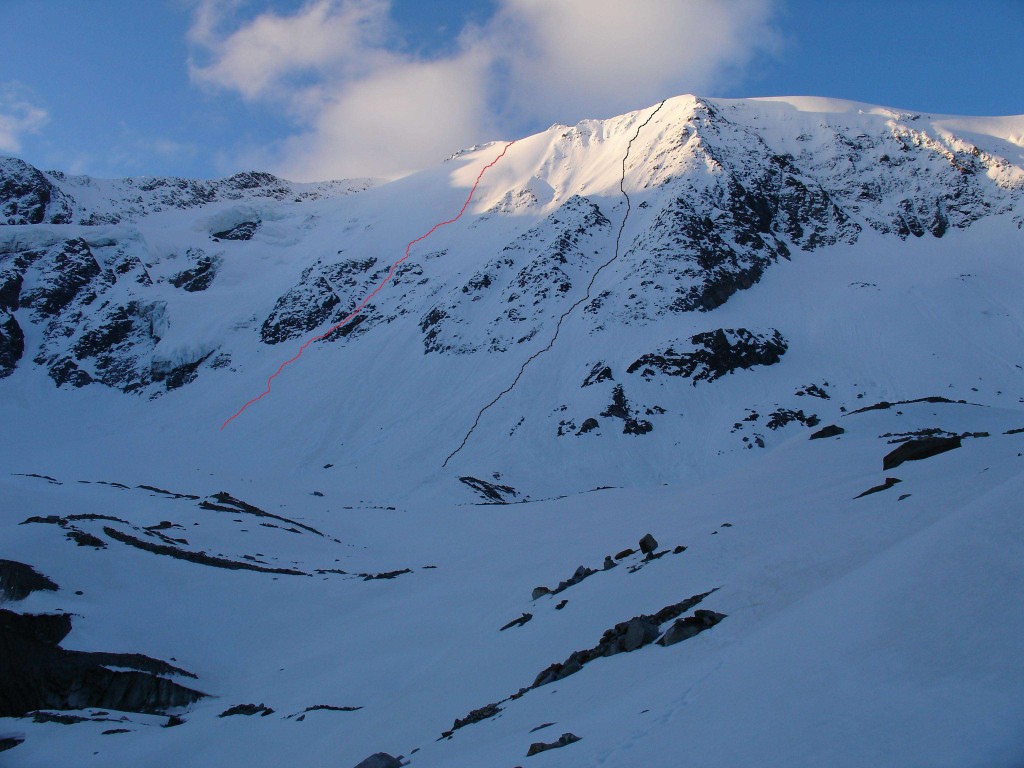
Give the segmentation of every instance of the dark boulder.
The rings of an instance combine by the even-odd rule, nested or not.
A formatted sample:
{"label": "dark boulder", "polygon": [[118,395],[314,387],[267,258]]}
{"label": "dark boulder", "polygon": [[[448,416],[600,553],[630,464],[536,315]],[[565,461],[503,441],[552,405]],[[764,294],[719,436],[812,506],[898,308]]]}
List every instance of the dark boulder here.
{"label": "dark boulder", "polygon": [[509,622],[505,625],[501,627],[499,631],[503,631],[513,627],[520,627],[524,625],[533,618],[533,614],[524,612],[520,617]]}
{"label": "dark boulder", "polygon": [[545,595],[550,594],[551,590],[544,586],[538,586],[533,589],[531,599],[536,600]]}
{"label": "dark boulder", "polygon": [[693,616],[677,619],[657,642],[661,646],[666,647],[690,638],[714,626],[727,616],[723,614],[707,610],[696,610]]}
{"label": "dark boulder", "polygon": [[832,425],[828,425],[810,435],[809,439],[819,439],[833,437],[844,434],[845,433],[845,429],[833,424]]}
{"label": "dark boulder", "polygon": [[886,490],[901,482],[899,478],[888,477],[883,484],[874,486],[863,492],[854,498],[857,499]]}
{"label": "dark boulder", "polygon": [[257,714],[264,717],[271,714],[275,711],[261,703],[260,705],[252,704],[241,704],[231,707],[218,715],[221,718],[231,716],[251,716]]}
{"label": "dark boulder", "polygon": [[581,738],[571,733],[565,733],[560,736],[558,740],[553,742],[548,743],[538,742],[532,743],[528,750],[527,755],[529,757],[549,750],[563,747],[581,740]]}
{"label": "dark boulder", "polygon": [[502,711],[498,703],[492,703],[469,712],[465,718],[457,719],[453,723],[452,732],[471,724],[477,723],[495,716]]}
{"label": "dark boulder", "polygon": [[22,734],[4,734],[0,736],[0,752],[2,752],[13,748],[19,745],[25,741],[25,736]]}
{"label": "dark boulder", "polygon": [[921,460],[961,447],[961,437],[932,437],[910,440],[904,443],[883,458],[883,470],[889,470],[907,461]]}
{"label": "dark boulder", "polygon": [[646,555],[652,553],[657,549],[658,543],[656,539],[649,533],[647,533],[640,539],[639,544],[640,551]]}

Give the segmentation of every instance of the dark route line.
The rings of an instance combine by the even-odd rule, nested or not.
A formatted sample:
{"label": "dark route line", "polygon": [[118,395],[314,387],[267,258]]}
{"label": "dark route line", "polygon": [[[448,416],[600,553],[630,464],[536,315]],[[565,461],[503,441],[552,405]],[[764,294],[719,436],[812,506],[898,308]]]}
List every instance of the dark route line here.
{"label": "dark route line", "polygon": [[620,179],[620,190],[627,203],[627,209],[617,234],[613,256],[597,268],[592,275],[587,287],[585,295],[564,311],[557,322],[554,334],[547,345],[534,353],[525,360],[511,384],[481,409],[459,446],[447,456],[442,465],[444,469],[450,460],[463,449],[478,425],[484,413],[497,403],[503,397],[514,389],[529,365],[541,355],[551,350],[558,337],[564,320],[580,305],[590,299],[593,286],[599,274],[619,258],[621,238],[631,211],[631,201],[624,187],[626,165],[633,143],[638,137],[641,131],[663,107],[667,100],[663,100],[638,128],[628,144],[627,149],[622,161],[622,175]]}

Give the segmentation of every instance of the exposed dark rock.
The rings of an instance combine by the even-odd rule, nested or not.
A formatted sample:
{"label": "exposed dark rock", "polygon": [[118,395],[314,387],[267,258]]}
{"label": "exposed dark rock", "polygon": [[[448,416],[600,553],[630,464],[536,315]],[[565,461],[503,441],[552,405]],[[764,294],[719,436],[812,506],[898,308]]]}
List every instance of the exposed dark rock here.
{"label": "exposed dark rock", "polygon": [[612,394],[612,402],[605,411],[600,414],[601,416],[618,418],[625,421],[631,418],[631,414],[628,401],[625,396],[622,385],[616,385]]}
{"label": "exposed dark rock", "polygon": [[257,714],[263,717],[273,714],[274,710],[261,703],[260,705],[252,704],[241,704],[233,706],[218,715],[220,718],[239,715],[250,716]]}
{"label": "exposed dark rock", "polygon": [[580,435],[588,433],[599,427],[599,422],[594,417],[590,417],[585,419],[576,435]]}
{"label": "exposed dark rock", "polygon": [[512,487],[504,485],[500,485],[469,476],[459,477],[459,481],[468,486],[479,494],[486,500],[493,503],[503,504],[508,502],[506,495],[513,497],[517,496],[518,492]]}
{"label": "exposed dark rock", "polygon": [[810,435],[809,439],[818,439],[834,437],[845,433],[845,429],[833,424],[826,426]]}
{"label": "exposed dark rock", "polygon": [[544,723],[531,729],[530,729],[529,733],[533,733],[547,728],[555,724],[554,722],[547,722],[549,723]]}
{"label": "exposed dark rock", "polygon": [[414,572],[408,568],[388,572],[372,573],[361,573],[357,575],[363,578],[364,581],[377,580],[386,580],[393,579],[401,575]]}
{"label": "exposed dark rock", "polygon": [[578,584],[599,571],[580,565],[569,579],[561,581],[556,588],[549,591],[549,594],[554,595],[566,590],[567,589]]}
{"label": "exposed dark rock", "polygon": [[265,567],[246,562],[235,561],[208,555],[204,553],[184,550],[174,546],[157,544],[139,539],[109,527],[104,527],[104,532],[110,537],[121,542],[153,553],[208,566],[234,570],[249,570],[267,573],[305,576],[305,572],[294,569]]}
{"label": "exposed dark rock", "polygon": [[7,377],[13,373],[25,350],[24,334],[16,318],[5,309],[0,309],[0,379]]}
{"label": "exposed dark rock", "polygon": [[723,614],[707,610],[697,609],[693,616],[677,619],[657,641],[658,645],[669,646],[690,638],[714,626],[727,616]]}
{"label": "exposed dark rock", "polygon": [[[622,385],[616,385],[613,390],[611,404],[600,415],[604,417],[618,418],[624,421],[623,434],[646,434],[654,428],[649,421],[634,417],[629,402],[624,393]],[[598,426],[596,419],[588,419],[584,424],[587,432]],[[582,427],[580,433],[585,432]]]}
{"label": "exposed dark rock", "polygon": [[33,286],[31,290],[23,290],[20,297],[21,307],[30,307],[36,319],[48,319],[58,314],[78,298],[87,303],[96,296],[92,283],[102,276],[102,270],[87,242],[81,238],[66,240],[57,252],[52,254],[52,263],[45,273],[45,279]]}
{"label": "exposed dark rock", "polygon": [[807,415],[801,410],[796,410],[779,408],[769,415],[766,425],[769,429],[776,430],[796,421],[807,427],[813,427],[820,423],[820,419],[815,414]]}
{"label": "exposed dark rock", "polygon": [[[201,502],[199,507],[213,511],[229,512],[233,513],[242,512],[259,517],[271,518],[292,525],[319,536],[323,537],[325,535],[317,529],[292,519],[270,513],[255,506],[239,499],[226,492],[216,492],[212,497],[219,503],[215,504],[205,501]],[[193,496],[181,495],[186,498],[198,498]]]}
{"label": "exposed dark rock", "polygon": [[633,554],[635,554],[635,550],[628,548],[621,551],[614,556],[614,560],[621,560]]}
{"label": "exposed dark rock", "polygon": [[555,607],[556,610],[561,610],[567,605],[568,601],[567,599],[562,599]]}
{"label": "exposed dark rock", "polygon": [[585,387],[608,380],[614,380],[611,368],[602,362],[598,362],[592,368],[590,372],[582,383],[582,387]]}
{"label": "exposed dark rock", "polygon": [[24,735],[18,734],[5,734],[0,737],[0,752],[6,751],[12,749],[25,741]]}
{"label": "exposed dark rock", "polygon": [[623,434],[631,434],[640,435],[650,433],[653,429],[653,425],[648,420],[631,418],[624,421]]}
{"label": "exposed dark rock", "polygon": [[381,752],[372,755],[360,762],[355,768],[400,768],[403,764],[399,758],[394,757],[387,753]]}
{"label": "exposed dark rock", "polygon": [[70,219],[70,207],[65,197],[42,172],[22,160],[12,157],[1,157],[0,162],[0,225],[19,225],[48,223],[67,223]]}
{"label": "exposed dark rock", "polygon": [[188,249],[187,254],[194,265],[171,277],[168,281],[175,286],[189,292],[197,292],[205,290],[211,285],[221,264],[221,259],[215,256],[211,256],[194,249]]}
{"label": "exposed dark rock", "polygon": [[[38,723],[54,723],[64,725],[73,725],[84,722],[89,722],[94,720],[93,718],[57,712],[51,712],[37,711],[32,713],[33,722]],[[100,718],[101,721],[107,718]]]}
{"label": "exposed dark rock", "polygon": [[56,647],[70,633],[72,626],[71,616],[67,614],[20,614],[4,609],[0,609],[0,632],[17,634],[34,642]]}
{"label": "exposed dark rock", "polygon": [[471,724],[477,723],[495,716],[501,711],[499,703],[492,703],[480,708],[473,710],[464,718],[455,720],[451,730],[454,731]]}
{"label": "exposed dark rock", "polygon": [[891,402],[885,400],[850,412],[848,415],[852,415],[875,410],[886,410],[898,405],[903,405],[920,403],[943,404],[970,404],[965,400],[953,400],[940,396],[928,396],[914,399]]}
{"label": "exposed dark rock", "polygon": [[499,631],[503,631],[513,627],[522,626],[529,622],[534,616],[530,613],[524,612],[522,616],[509,622],[505,625],[501,627]]}
{"label": "exposed dark rock", "polygon": [[798,389],[794,394],[797,396],[810,396],[822,399],[831,399],[827,392],[827,391],[815,384],[811,384]]}
{"label": "exposed dark rock", "polygon": [[111,735],[124,733],[128,733],[132,732],[130,729],[118,728],[101,731],[101,735]]}
{"label": "exposed dark rock", "polygon": [[892,487],[896,484],[902,482],[900,479],[890,477],[885,479],[885,483],[874,486],[853,498],[858,499],[863,497],[869,495],[886,490]]}
{"label": "exposed dark rock", "polygon": [[[357,302],[365,296],[371,283],[378,282],[384,273],[371,273],[377,259],[370,258],[362,260],[352,260],[329,264],[320,262],[308,268],[302,273],[299,283],[280,297],[260,329],[261,340],[267,344],[275,344],[304,335],[326,323],[338,323],[354,310]],[[356,326],[351,323],[330,338],[335,339],[348,335]],[[357,321],[362,322],[365,316],[361,316]],[[368,306],[364,309],[369,312],[372,307]]]}
{"label": "exposed dark rock", "polygon": [[920,439],[910,440],[904,443],[883,458],[883,470],[889,470],[907,461],[921,460],[961,447],[961,437],[930,437]]}
{"label": "exposed dark rock", "polygon": [[602,570],[610,570],[618,565],[610,556],[606,555],[602,566]]}
{"label": "exposed dark rock", "polygon": [[527,755],[529,757],[549,750],[563,747],[581,740],[581,738],[571,733],[564,733],[555,741],[550,743],[534,742],[529,748]]}
{"label": "exposed dark rock", "polygon": [[102,539],[87,532],[76,529],[72,529],[65,534],[67,539],[73,541],[79,546],[88,546],[100,549],[105,548],[106,544]]}
{"label": "exposed dark rock", "polygon": [[545,595],[550,594],[550,589],[545,586],[538,586],[533,589],[531,599],[536,600]]}
{"label": "exposed dark rock", "polygon": [[226,230],[210,234],[212,238],[220,240],[245,241],[251,240],[253,236],[260,226],[261,222],[257,220],[255,221],[245,221]]}
{"label": "exposed dark rock", "polygon": [[[536,226],[521,235],[484,264],[471,283],[481,284],[485,273],[488,287],[485,293],[471,288],[452,294],[428,310],[420,319],[425,354],[436,352],[458,354],[480,351],[504,352],[532,339],[571,305],[576,295],[572,288],[579,282],[586,282],[592,272],[595,251],[605,246],[612,224],[593,201],[574,194],[566,202]],[[487,311],[493,319],[470,328],[463,323],[466,312]],[[475,301],[487,302],[487,309],[469,307]]]}
{"label": "exposed dark rock", "polygon": [[689,342],[695,349],[689,352],[678,353],[671,346],[661,353],[644,355],[632,363],[627,369],[627,373],[640,372],[646,380],[658,373],[692,379],[694,383],[703,380],[709,382],[740,369],[748,369],[758,365],[771,365],[777,363],[788,348],[788,344],[776,329],[770,334],[758,334],[743,328],[735,329],[720,329],[694,335]]}
{"label": "exposed dark rock", "polygon": [[[19,717],[39,709],[73,710],[93,707],[156,714],[173,707],[189,705],[205,695],[148,671],[157,669],[161,673],[178,670],[164,662],[137,654],[95,653],[65,650],[56,645],[70,629],[70,616],[40,616],[22,615],[0,610],[0,679],[5,683],[0,688],[0,716]],[[110,666],[126,668],[133,671],[111,671]]]}
{"label": "exposed dark rock", "polygon": [[646,533],[639,541],[639,547],[641,552],[646,555],[653,553],[657,549],[658,543],[656,539],[650,533]]}
{"label": "exposed dark rock", "polygon": [[8,600],[17,601],[22,600],[33,592],[42,590],[55,591],[59,589],[57,584],[28,565],[13,560],[0,559],[0,597]]}
{"label": "exposed dark rock", "polygon": [[581,670],[583,666],[597,658],[610,656],[625,652],[630,652],[654,642],[660,635],[660,624],[678,617],[698,604],[715,590],[696,595],[681,602],[667,606],[654,614],[637,616],[606,630],[598,644],[592,648],[573,652],[564,662],[553,664],[539,674],[529,688],[536,688],[567,677]]}

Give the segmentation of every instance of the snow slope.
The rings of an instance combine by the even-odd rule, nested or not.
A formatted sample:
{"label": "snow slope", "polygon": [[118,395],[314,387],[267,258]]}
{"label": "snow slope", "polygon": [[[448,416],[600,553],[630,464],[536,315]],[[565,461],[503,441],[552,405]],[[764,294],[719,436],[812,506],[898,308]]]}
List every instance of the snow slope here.
{"label": "snow slope", "polygon": [[[0,557],[30,564],[61,586],[3,608],[74,614],[64,649],[147,654],[197,674],[172,678],[209,696],[173,712],[186,722],[168,729],[163,715],[115,712],[71,725],[4,717],[0,727],[27,737],[4,757],[9,765],[353,765],[378,750],[405,755],[416,766],[772,765],[1019,766],[1024,759],[1020,664],[1024,441],[1024,272],[1021,265],[1024,117],[976,118],[925,115],[823,98],[717,100],[683,96],[639,112],[520,138],[485,175],[465,217],[421,242],[360,318],[313,346],[274,381],[271,392],[221,431],[220,427],[305,340],[334,325],[379,282],[410,241],[457,212],[479,172],[505,144],[481,145],[403,180],[301,186],[255,174],[222,182],[74,180],[5,161],[8,226],[0,228],[0,367],[0,415],[4,428]],[[596,658],[567,678],[531,688],[543,669],[599,642],[606,629],[715,589],[692,608],[726,616],[687,641]],[[547,345],[559,316],[583,295],[596,267],[610,258],[627,209],[619,182],[631,198],[619,258],[596,278],[591,297],[566,318],[552,351],[537,357],[443,469],[483,406],[511,383],[524,361]],[[936,435],[961,447],[883,470],[884,455]],[[606,571],[601,564],[650,531],[660,543],[656,560],[630,554]],[[557,593],[530,599],[534,587],[569,581],[580,564],[597,571]],[[581,740],[527,759],[528,746],[570,732]],[[493,702],[501,709],[442,738],[460,718]],[[273,714],[217,716],[243,703],[266,704]],[[299,574],[222,567],[209,558]],[[844,428],[839,436],[808,439],[827,424]],[[86,533],[103,546],[75,545]]]}

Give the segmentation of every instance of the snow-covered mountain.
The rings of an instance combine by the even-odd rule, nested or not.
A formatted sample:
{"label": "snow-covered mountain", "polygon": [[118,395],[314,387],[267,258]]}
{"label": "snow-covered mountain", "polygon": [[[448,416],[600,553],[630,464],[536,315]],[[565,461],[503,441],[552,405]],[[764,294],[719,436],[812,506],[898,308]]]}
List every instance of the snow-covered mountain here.
{"label": "snow-covered mountain", "polygon": [[400,181],[351,180],[301,186],[258,172],[216,181],[76,178],[0,158],[0,364],[0,411],[5,435],[0,576],[4,605],[0,680],[0,729],[25,740],[4,756],[11,765],[354,765],[375,752],[401,753],[416,766],[856,765],[1019,766],[1024,759],[1021,583],[1024,576],[1024,264],[1024,119],[934,116],[821,98],[722,100],[684,96],[629,114],[472,148]]}

